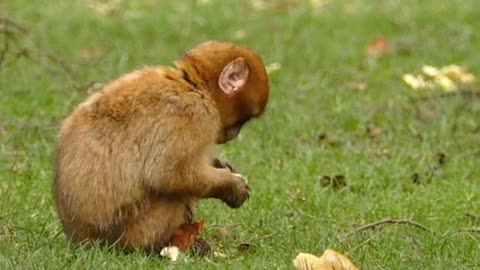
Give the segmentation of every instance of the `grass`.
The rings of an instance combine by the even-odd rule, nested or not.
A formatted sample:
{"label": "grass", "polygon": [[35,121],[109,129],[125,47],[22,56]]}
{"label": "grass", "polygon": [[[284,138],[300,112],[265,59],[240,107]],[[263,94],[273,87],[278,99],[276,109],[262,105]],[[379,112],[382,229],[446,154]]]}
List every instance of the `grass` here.
{"label": "grass", "polygon": [[[458,95],[443,96],[439,91],[413,91],[401,81],[402,74],[419,70],[423,64],[442,65],[453,63],[466,66],[475,74],[480,75],[480,22],[478,1],[393,1],[331,1],[317,10],[300,1],[272,1],[261,9],[255,9],[246,1],[212,1],[206,4],[194,1],[123,1],[109,14],[103,15],[90,8],[87,1],[35,1],[18,0],[0,2],[0,13],[26,29],[28,34],[15,30],[9,37],[0,72],[0,269],[17,269],[292,269],[292,260],[299,251],[321,254],[328,247],[345,254],[363,269],[480,269],[480,233],[459,230],[480,227],[480,100],[478,96]],[[187,49],[207,39],[229,40],[250,46],[260,53],[267,64],[280,63],[281,69],[270,74],[271,97],[265,117],[246,126],[236,141],[217,150],[249,178],[252,190],[251,198],[242,209],[232,210],[218,201],[206,200],[201,205],[197,214],[207,221],[203,234],[228,258],[189,256],[174,264],[164,259],[139,253],[126,255],[101,247],[91,249],[67,244],[51,201],[52,159],[57,127],[64,117],[87,96],[90,82],[109,80],[120,74],[148,64],[169,64]],[[391,45],[392,52],[376,60],[365,56],[365,45],[378,34],[384,36]],[[408,225],[386,225],[351,234],[358,227],[387,217],[415,220],[434,233]],[[344,175],[347,186],[343,188],[323,187],[319,184],[323,176]],[[351,84],[367,83],[367,90],[357,92]],[[245,253],[237,250],[239,243],[250,243],[250,248]],[[4,29],[0,36],[0,50],[4,49],[6,35]],[[219,236],[218,228],[228,229],[229,236]]]}

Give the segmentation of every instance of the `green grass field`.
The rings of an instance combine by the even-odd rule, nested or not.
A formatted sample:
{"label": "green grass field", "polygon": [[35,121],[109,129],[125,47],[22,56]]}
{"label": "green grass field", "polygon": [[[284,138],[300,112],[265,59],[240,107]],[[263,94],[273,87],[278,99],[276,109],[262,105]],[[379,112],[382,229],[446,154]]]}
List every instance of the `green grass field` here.
{"label": "green grass field", "polygon": [[[480,269],[480,96],[474,87],[461,92],[445,94],[437,90],[413,91],[402,80],[402,74],[419,71],[424,64],[439,66],[458,63],[480,77],[480,6],[476,0],[377,1],[359,0],[329,1],[316,9],[302,1],[270,1],[258,9],[260,1],[145,1],[124,1],[108,6],[105,14],[89,6],[92,1],[46,1],[8,0],[0,2],[0,215],[0,269],[293,269],[292,260],[300,251],[321,255],[326,248],[332,248],[346,255],[362,269]],[[67,244],[52,202],[52,160],[57,128],[66,115],[91,92],[94,82],[105,82],[133,69],[150,64],[169,64],[187,49],[208,39],[229,40],[252,47],[261,54],[266,64],[279,63],[281,68],[270,74],[271,94],[267,112],[263,118],[249,123],[234,142],[217,148],[222,157],[231,161],[249,180],[252,189],[251,198],[242,208],[234,211],[218,201],[206,200],[198,208],[198,217],[207,220],[202,233],[225,258],[212,256],[202,257],[187,255],[175,264],[158,257],[138,253],[127,255],[101,247],[91,249]],[[378,58],[367,57],[365,50],[368,41],[382,35],[391,47],[388,53]],[[385,224],[359,231],[359,227],[388,217],[412,222],[408,224]],[[336,177],[347,185],[325,186],[326,179]],[[247,250],[238,250],[242,242],[251,245]],[[421,224],[425,229],[414,226],[413,221]]]}

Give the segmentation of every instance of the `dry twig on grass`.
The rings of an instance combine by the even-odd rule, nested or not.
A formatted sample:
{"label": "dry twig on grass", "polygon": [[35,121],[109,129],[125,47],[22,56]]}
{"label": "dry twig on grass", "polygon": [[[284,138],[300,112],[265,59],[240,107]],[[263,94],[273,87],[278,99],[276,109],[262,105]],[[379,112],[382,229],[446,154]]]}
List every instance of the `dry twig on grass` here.
{"label": "dry twig on grass", "polygon": [[[3,48],[0,52],[0,69],[5,59],[7,54],[11,48],[10,47],[10,43],[11,39],[17,36],[25,36],[31,32],[26,28],[13,21],[14,20],[4,17],[0,17],[0,34],[4,34],[4,43]],[[26,56],[37,55],[45,58],[59,67],[70,77],[74,74],[69,64],[52,53],[51,53],[46,50],[37,47],[32,49],[26,48],[22,48],[15,54],[17,58],[21,56]]]}
{"label": "dry twig on grass", "polygon": [[469,101],[473,101],[476,99],[480,98],[480,90],[476,89],[465,89],[455,92],[448,92],[435,95],[421,97],[419,98],[410,98],[410,103],[414,104],[417,103],[427,102],[444,98],[448,98],[461,97],[468,99]]}
{"label": "dry twig on grass", "polygon": [[387,218],[367,224],[361,226],[357,228],[353,231],[348,234],[347,236],[369,229],[373,229],[381,225],[387,224],[391,224],[395,225],[400,224],[406,225],[410,225],[425,231],[427,231],[433,234],[436,234],[432,230],[421,224],[417,222],[410,219],[396,219],[389,217],[387,217]]}
{"label": "dry twig on grass", "polygon": [[12,34],[15,32],[26,35],[27,34],[29,33],[29,30],[10,19],[5,17],[0,17],[0,33],[7,34]]}
{"label": "dry twig on grass", "polygon": [[480,227],[474,227],[470,228],[462,228],[454,229],[446,232],[441,236],[444,238],[450,237],[456,234],[461,234],[465,233],[478,234],[476,233],[480,234]]}
{"label": "dry twig on grass", "polygon": [[[1,52],[0,53],[0,70],[6,55],[9,49],[9,37],[10,33],[8,31],[9,23],[7,20],[5,23],[0,24],[2,26],[0,29],[0,34],[1,32],[4,36],[4,46]],[[1,19],[0,22],[1,23]]]}
{"label": "dry twig on grass", "polygon": [[10,19],[5,17],[0,17],[0,34],[3,34],[4,37],[3,48],[0,52],[0,69],[6,57],[6,55],[10,48],[9,43],[11,38],[15,36],[16,35],[27,35],[29,32],[27,28],[21,26],[17,23]]}
{"label": "dry twig on grass", "polygon": [[460,232],[475,233],[480,233],[480,228],[461,228],[457,231]]}

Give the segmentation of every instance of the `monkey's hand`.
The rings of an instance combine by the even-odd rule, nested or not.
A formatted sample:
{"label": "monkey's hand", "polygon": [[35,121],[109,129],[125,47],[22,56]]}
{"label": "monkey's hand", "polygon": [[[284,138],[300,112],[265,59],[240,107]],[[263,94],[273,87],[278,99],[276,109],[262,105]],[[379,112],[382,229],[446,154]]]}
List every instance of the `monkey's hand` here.
{"label": "monkey's hand", "polygon": [[231,172],[235,173],[236,171],[231,164],[225,161],[221,161],[220,159],[216,158],[214,158],[212,162],[212,166],[216,168],[226,168],[230,170]]}
{"label": "monkey's hand", "polygon": [[232,173],[233,179],[230,185],[223,190],[224,191],[220,198],[224,202],[231,208],[237,208],[241,206],[249,197],[249,193],[250,189],[247,181],[243,176],[237,173]]}

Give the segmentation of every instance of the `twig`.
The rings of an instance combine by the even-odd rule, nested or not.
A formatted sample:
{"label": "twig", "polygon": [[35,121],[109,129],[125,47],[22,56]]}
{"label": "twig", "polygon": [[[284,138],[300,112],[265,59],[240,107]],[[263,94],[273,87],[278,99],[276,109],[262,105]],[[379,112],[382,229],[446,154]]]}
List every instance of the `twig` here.
{"label": "twig", "polygon": [[390,217],[388,217],[381,220],[361,226],[357,228],[353,231],[348,234],[347,236],[369,229],[373,229],[378,226],[380,225],[387,224],[392,224],[396,225],[399,224],[410,225],[429,232],[433,234],[435,234],[434,232],[425,226],[421,224],[410,219],[394,219]]}
{"label": "twig", "polygon": [[213,224],[208,227],[215,228],[231,228],[240,226],[242,224]]}
{"label": "twig", "polygon": [[[29,30],[26,28],[21,26],[10,19],[4,17],[0,17],[0,34],[4,34],[4,49],[0,53],[0,68],[9,49],[9,45],[10,37],[14,37],[16,33],[25,35],[29,33]],[[33,49],[23,48],[16,54],[17,58],[21,56],[29,56],[35,54],[41,57],[45,58],[59,67],[65,72],[67,76],[72,77],[73,75],[73,71],[69,64],[52,53],[42,48],[37,47]]]}
{"label": "twig", "polygon": [[43,50],[37,49],[38,53],[46,58],[61,68],[64,72],[70,76],[74,75],[73,74],[73,72],[70,66],[63,60],[59,58],[53,54],[45,50]]}
{"label": "twig", "polygon": [[[0,17],[0,25],[4,25],[5,26],[4,28],[0,28],[0,32],[7,33],[5,34],[11,33],[10,31],[16,31],[22,34],[28,34],[29,32],[30,31],[26,28],[21,26],[10,19],[5,17]],[[10,30],[9,30],[7,26],[8,26],[12,29]]]}
{"label": "twig", "polygon": [[461,228],[456,231],[458,232],[465,232],[469,233],[467,232],[474,233],[480,233],[480,228]]}
{"label": "twig", "polygon": [[445,237],[454,235],[460,233],[480,233],[480,227],[474,227],[472,228],[461,228],[453,230],[450,231],[443,234],[442,237]]}
{"label": "twig", "polygon": [[[474,221],[478,220],[479,218],[480,217],[472,213],[469,212],[465,214],[466,216],[467,217]],[[480,130],[480,127],[479,128]]]}
{"label": "twig", "polygon": [[4,47],[2,51],[0,53],[0,70],[5,58],[5,57],[9,49],[9,32],[8,34],[9,21],[7,21],[3,24],[5,25],[4,27],[5,29],[3,33],[4,33]]}
{"label": "twig", "polygon": [[412,103],[429,101],[435,99],[446,98],[460,96],[468,98],[480,98],[480,91],[479,91],[475,89],[462,89],[462,90],[454,92],[450,92],[429,96],[417,98],[411,98],[410,101]]}

